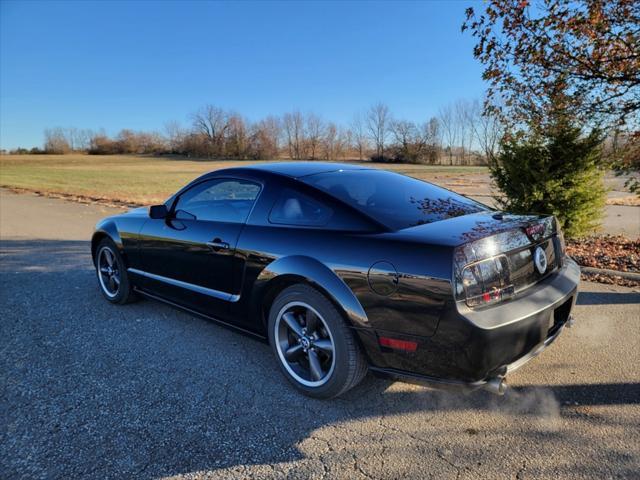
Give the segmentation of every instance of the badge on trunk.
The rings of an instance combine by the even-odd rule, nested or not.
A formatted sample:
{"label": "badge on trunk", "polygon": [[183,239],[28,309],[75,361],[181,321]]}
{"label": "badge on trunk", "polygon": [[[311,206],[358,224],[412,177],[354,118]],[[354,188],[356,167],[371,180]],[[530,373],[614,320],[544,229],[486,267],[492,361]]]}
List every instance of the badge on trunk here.
{"label": "badge on trunk", "polygon": [[546,271],[547,267],[547,257],[545,252],[542,247],[538,246],[535,250],[534,255],[534,263],[539,273],[542,274]]}

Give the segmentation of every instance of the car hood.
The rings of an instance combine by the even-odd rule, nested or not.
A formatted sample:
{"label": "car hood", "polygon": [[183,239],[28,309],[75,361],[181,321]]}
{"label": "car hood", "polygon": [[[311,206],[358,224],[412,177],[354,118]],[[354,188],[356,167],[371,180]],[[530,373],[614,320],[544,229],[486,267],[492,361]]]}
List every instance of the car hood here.
{"label": "car hood", "polygon": [[148,215],[149,207],[136,207],[138,208],[133,208],[124,213],[124,215],[137,216],[146,216]]}

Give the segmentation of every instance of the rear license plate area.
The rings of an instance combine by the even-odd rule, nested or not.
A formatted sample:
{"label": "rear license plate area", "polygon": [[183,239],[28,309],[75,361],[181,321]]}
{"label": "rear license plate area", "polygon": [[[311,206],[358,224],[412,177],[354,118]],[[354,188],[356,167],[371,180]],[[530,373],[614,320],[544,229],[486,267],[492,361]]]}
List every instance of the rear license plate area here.
{"label": "rear license plate area", "polygon": [[569,317],[572,308],[573,298],[570,298],[558,307],[554,309],[553,316],[552,320],[553,322],[547,333],[547,337],[551,337],[565,324]]}

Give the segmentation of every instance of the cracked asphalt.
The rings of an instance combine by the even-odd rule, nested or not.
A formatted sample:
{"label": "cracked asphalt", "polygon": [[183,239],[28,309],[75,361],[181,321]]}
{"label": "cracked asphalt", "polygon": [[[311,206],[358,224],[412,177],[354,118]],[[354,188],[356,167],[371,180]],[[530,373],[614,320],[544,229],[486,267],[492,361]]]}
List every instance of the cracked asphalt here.
{"label": "cracked asphalt", "polygon": [[551,348],[510,377],[511,391],[502,398],[481,391],[468,395],[432,391],[425,388],[366,377],[364,383],[338,400],[315,401],[295,393],[281,375],[268,346],[204,320],[149,300],[121,307],[103,301],[94,277],[87,240],[97,219],[116,210],[0,191],[0,478],[8,478],[336,478],[637,478],[640,470],[640,293],[629,288],[583,283],[575,313],[577,326],[564,332]]}

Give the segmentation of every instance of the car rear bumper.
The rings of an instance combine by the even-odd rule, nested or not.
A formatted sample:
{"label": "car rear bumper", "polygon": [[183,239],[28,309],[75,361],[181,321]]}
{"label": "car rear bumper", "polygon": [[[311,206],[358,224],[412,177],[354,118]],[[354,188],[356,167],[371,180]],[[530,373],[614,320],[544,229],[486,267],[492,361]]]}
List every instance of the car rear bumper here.
{"label": "car rear bumper", "polygon": [[482,387],[492,380],[503,377],[519,368],[540,353],[555,341],[567,325],[572,323],[571,311],[576,300],[580,274],[579,267],[568,257],[562,267],[555,273],[527,291],[518,298],[498,306],[476,311],[452,304],[440,321],[437,332],[430,338],[399,335],[399,339],[417,342],[417,348],[412,352],[395,350],[379,346],[379,332],[372,332],[362,337],[371,360],[371,369],[374,373],[415,383],[462,387],[470,390]]}
{"label": "car rear bumper", "polygon": [[574,323],[574,318],[570,315],[567,321],[561,324],[554,333],[535,349],[529,352],[510,364],[506,365],[501,371],[502,373],[491,376],[479,381],[471,382],[449,378],[445,379],[388,368],[370,367],[370,369],[375,375],[414,384],[422,385],[444,389],[457,389],[467,391],[472,391],[483,388],[494,389],[489,388],[493,381],[503,379],[508,374],[518,369],[541,353],[556,340],[564,328],[570,328]]}

